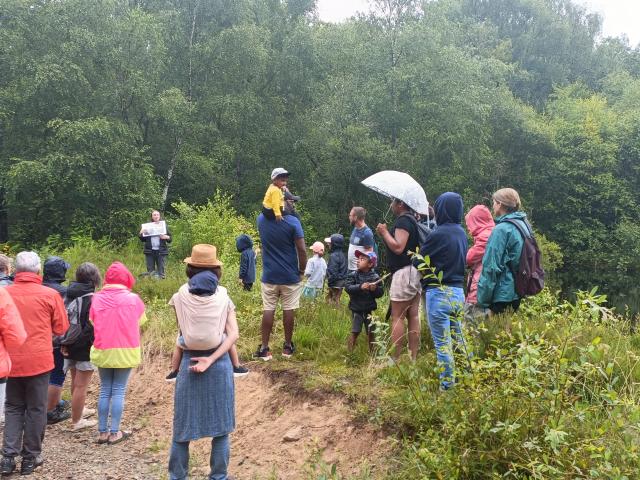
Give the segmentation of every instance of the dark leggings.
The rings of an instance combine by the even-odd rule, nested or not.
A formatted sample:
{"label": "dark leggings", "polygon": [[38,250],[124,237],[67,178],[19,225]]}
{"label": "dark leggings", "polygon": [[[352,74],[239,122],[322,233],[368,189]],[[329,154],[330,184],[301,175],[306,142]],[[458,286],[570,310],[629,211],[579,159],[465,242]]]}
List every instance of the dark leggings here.
{"label": "dark leggings", "polygon": [[510,309],[514,312],[518,311],[521,302],[520,298],[511,302],[497,302],[493,304],[489,307],[491,311],[495,314],[499,314],[503,313],[509,309]]}

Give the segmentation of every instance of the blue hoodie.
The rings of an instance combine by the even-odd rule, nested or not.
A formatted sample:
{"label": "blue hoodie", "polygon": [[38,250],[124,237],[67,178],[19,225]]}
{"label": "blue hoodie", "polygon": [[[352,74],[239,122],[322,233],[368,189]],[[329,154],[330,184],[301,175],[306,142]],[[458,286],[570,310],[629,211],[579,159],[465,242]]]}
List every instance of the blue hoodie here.
{"label": "blue hoodie", "polygon": [[256,265],[255,254],[253,250],[253,242],[250,236],[245,234],[241,234],[236,239],[236,245],[237,249],[241,254],[239,273],[239,277],[244,284],[254,284],[256,277]]}
{"label": "blue hoodie", "polygon": [[212,272],[207,270],[198,273],[191,277],[188,282],[189,288],[189,293],[199,296],[211,296],[216,292],[219,278]]}
{"label": "blue hoodie", "polygon": [[[436,275],[443,272],[442,284],[453,287],[463,287],[465,270],[465,261],[468,244],[466,234],[461,225],[463,214],[463,201],[459,194],[452,192],[446,192],[439,196],[434,205],[437,227],[431,232],[421,250],[423,256],[429,256]],[[421,281],[424,289],[434,288],[440,285],[438,279],[426,278]]]}

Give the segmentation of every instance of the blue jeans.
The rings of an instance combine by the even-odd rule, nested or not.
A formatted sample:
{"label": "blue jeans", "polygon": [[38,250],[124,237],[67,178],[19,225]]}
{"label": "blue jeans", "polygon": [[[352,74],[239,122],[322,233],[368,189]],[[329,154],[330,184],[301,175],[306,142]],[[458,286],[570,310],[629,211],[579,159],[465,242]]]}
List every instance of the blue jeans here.
{"label": "blue jeans", "polygon": [[453,340],[466,355],[466,347],[461,325],[464,300],[464,293],[461,287],[446,287],[427,289],[425,295],[425,303],[426,313],[436,352],[437,362],[441,369],[440,374],[441,388],[448,389],[452,387],[455,381],[453,350]]}
{"label": "blue jeans", "polygon": [[[229,434],[212,438],[212,445],[210,457],[210,465],[211,471],[208,480],[226,480],[230,454],[230,447]],[[169,464],[169,476],[170,480],[187,480],[189,471],[189,446],[190,442],[178,442],[174,440],[171,445]]]}
{"label": "blue jeans", "polygon": [[128,379],[132,369],[130,368],[99,368],[100,383],[100,390],[98,402],[98,426],[100,434],[108,432],[108,418],[110,413],[111,417],[110,433],[117,433],[120,428],[120,423],[124,407],[124,402]]}

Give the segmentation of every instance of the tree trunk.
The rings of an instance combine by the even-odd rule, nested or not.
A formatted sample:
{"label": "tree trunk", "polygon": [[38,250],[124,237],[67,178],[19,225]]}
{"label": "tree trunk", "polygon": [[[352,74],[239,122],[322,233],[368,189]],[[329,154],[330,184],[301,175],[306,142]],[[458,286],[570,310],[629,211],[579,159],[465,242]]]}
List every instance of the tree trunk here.
{"label": "tree trunk", "polygon": [[164,212],[166,209],[169,190],[171,182],[179,157],[180,150],[182,142],[182,138],[177,137],[175,143],[175,148],[171,160],[167,173],[163,190],[162,197],[162,211]]}

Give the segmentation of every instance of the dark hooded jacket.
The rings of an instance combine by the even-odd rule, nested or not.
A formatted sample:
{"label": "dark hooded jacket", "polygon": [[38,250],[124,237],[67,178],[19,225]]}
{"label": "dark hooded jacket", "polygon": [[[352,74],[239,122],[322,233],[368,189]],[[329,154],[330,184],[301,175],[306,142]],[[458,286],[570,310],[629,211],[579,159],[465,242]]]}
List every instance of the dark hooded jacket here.
{"label": "dark hooded jacket", "polygon": [[349,306],[350,310],[356,312],[371,312],[377,309],[377,304],[376,299],[382,297],[384,290],[381,282],[378,284],[376,290],[372,292],[368,290],[362,290],[361,285],[364,283],[371,283],[376,281],[381,277],[372,270],[368,272],[363,272],[356,270],[349,273],[346,279],[345,290],[350,297]]}
{"label": "dark hooded jacket", "polygon": [[241,253],[239,273],[239,277],[244,284],[254,284],[256,277],[256,261],[255,254],[253,250],[253,242],[250,236],[245,234],[241,234],[236,239],[236,245],[237,251]]}
{"label": "dark hooded jacket", "polygon": [[89,312],[91,304],[92,296],[87,294],[94,293],[96,287],[91,283],[85,283],[71,282],[67,290],[65,304],[68,305],[77,298],[87,295],[82,300],[79,319],[82,326],[82,333],[75,343],[67,346],[68,354],[67,359],[78,361],[90,361],[90,350],[94,340],[94,333],[93,326],[89,320]]}
{"label": "dark hooded jacket", "polygon": [[43,280],[42,285],[55,289],[64,299],[67,292],[67,286],[61,284],[65,281],[67,271],[70,267],[70,265],[60,257],[56,256],[51,256],[46,259],[43,270]]}
{"label": "dark hooded jacket", "polygon": [[429,274],[422,281],[423,288],[427,289],[437,287],[441,284],[453,287],[463,287],[465,270],[465,264],[467,248],[467,236],[461,225],[463,214],[463,201],[459,194],[452,192],[446,192],[439,196],[434,205],[435,210],[437,227],[431,232],[421,250],[421,254],[429,257],[436,276],[442,271],[442,281],[435,279]]}
{"label": "dark hooded jacket", "polygon": [[327,267],[327,280],[329,288],[340,288],[344,287],[345,281],[348,271],[347,260],[343,250],[344,244],[344,237],[340,234],[334,234],[330,236],[331,243],[331,247],[329,259]]}

